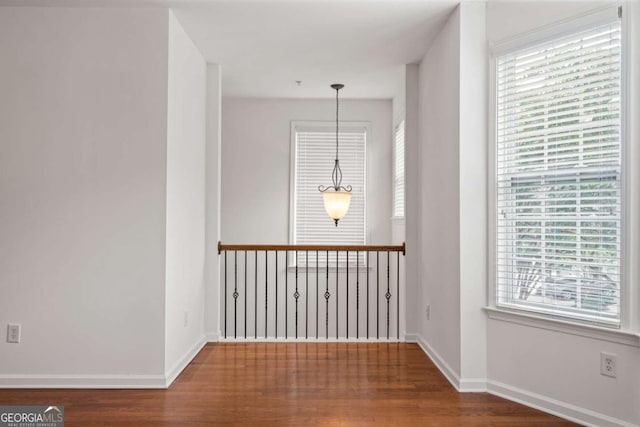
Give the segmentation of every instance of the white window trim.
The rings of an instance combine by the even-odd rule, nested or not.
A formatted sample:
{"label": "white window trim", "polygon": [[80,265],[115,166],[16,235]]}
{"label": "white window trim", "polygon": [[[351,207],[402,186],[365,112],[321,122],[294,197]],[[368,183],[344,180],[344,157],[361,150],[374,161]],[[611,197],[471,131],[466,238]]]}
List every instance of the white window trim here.
{"label": "white window trim", "polygon": [[492,319],[525,326],[565,333],[627,345],[635,347],[640,347],[640,333],[631,330],[615,329],[598,326],[594,324],[587,324],[571,321],[566,319],[554,318],[530,312],[530,313],[489,306],[483,309],[488,313],[488,318]]}
{"label": "white window trim", "polygon": [[[289,183],[289,244],[293,244],[295,237],[295,180],[296,140],[296,127],[316,127],[320,126],[335,129],[335,122],[324,120],[292,120],[290,124],[290,155],[289,170],[290,174]],[[367,220],[367,214],[369,203],[369,151],[367,146],[365,149],[365,179],[366,187],[364,214],[364,244],[366,245],[370,239],[370,229]],[[340,126],[365,128],[366,134],[366,144],[368,145],[371,138],[371,122],[365,121],[340,121]],[[326,185],[331,182],[331,177],[332,169],[327,169],[327,182],[317,183]],[[339,266],[338,271],[355,270],[356,266]],[[288,267],[291,271],[295,269],[295,264],[291,261]],[[335,271],[336,267],[329,265],[329,271]],[[316,267],[308,266],[309,271],[315,271]],[[364,270],[366,268],[363,263],[359,268]],[[320,267],[323,271],[326,267]],[[319,191],[317,196],[321,197]]]}
{"label": "white window trim", "polygon": [[[635,186],[640,186],[640,173],[633,173],[632,163],[640,157],[640,148],[631,143],[631,137],[637,139],[640,133],[640,128],[632,129],[631,117],[634,113],[631,109],[629,91],[631,78],[640,78],[640,70],[636,69],[634,77],[629,75],[629,64],[632,51],[640,46],[632,46],[633,40],[629,37],[630,9],[627,4],[618,5],[612,4],[605,7],[597,9],[491,44],[490,48],[489,79],[489,108],[488,169],[490,173],[488,179],[488,274],[487,305],[485,309],[491,319],[498,320],[615,342],[640,347],[640,289],[639,291],[640,267],[633,266],[632,257],[638,257],[637,242],[632,246],[629,236],[639,237],[638,232],[629,228],[630,224],[637,224],[640,219],[640,213],[633,204],[632,193],[629,188],[632,181]],[[620,327],[616,329],[573,319],[552,316],[520,310],[513,310],[496,306],[496,291],[497,281],[495,272],[496,258],[497,203],[496,184],[496,132],[497,120],[496,107],[497,71],[496,62],[498,57],[508,52],[579,31],[609,20],[618,13],[618,7],[622,7],[621,100],[623,111],[621,119],[622,155],[622,190],[623,210],[621,214],[621,227],[624,231],[621,236],[622,255],[621,261]],[[640,33],[640,21],[635,29],[636,34]]]}
{"label": "white window trim", "polygon": [[[624,95],[621,101],[627,113],[622,119],[622,133],[629,142],[622,157],[626,162],[625,182],[635,186],[636,191],[625,188],[627,200],[625,215],[629,220],[627,229],[629,238],[625,247],[629,261],[625,272],[631,285],[627,290],[627,311],[629,318],[624,326],[640,334],[640,266],[637,262],[640,258],[640,217],[638,189],[640,185],[640,169],[629,165],[640,165],[640,122],[638,118],[640,114],[640,89],[638,85],[633,86],[629,82],[640,82],[640,58],[636,57],[634,63],[631,52],[640,52],[640,5],[636,3],[625,3],[622,7],[623,12],[622,21],[622,35],[627,42],[623,47],[622,55],[623,63],[622,74]],[[633,13],[636,19],[630,19]]]}

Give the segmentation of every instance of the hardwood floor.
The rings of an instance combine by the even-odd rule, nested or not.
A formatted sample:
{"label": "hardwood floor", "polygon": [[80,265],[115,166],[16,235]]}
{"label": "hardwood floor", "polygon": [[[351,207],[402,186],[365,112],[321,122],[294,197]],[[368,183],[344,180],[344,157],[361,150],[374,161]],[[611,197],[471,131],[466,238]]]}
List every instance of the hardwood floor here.
{"label": "hardwood floor", "polygon": [[168,390],[0,390],[0,405],[65,405],[65,426],[192,426],[209,425],[272,426],[572,426],[570,422],[485,393],[457,393],[416,344],[372,344],[261,343],[257,344],[208,344]]}

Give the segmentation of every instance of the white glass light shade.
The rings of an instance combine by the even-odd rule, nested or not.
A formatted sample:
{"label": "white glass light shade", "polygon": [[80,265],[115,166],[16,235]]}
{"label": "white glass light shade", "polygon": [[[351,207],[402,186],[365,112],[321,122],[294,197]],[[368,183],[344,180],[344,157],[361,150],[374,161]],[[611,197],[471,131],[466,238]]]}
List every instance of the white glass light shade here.
{"label": "white glass light shade", "polygon": [[323,192],[324,206],[327,213],[331,218],[337,221],[343,218],[348,211],[352,193],[344,191],[334,191],[328,190]]}

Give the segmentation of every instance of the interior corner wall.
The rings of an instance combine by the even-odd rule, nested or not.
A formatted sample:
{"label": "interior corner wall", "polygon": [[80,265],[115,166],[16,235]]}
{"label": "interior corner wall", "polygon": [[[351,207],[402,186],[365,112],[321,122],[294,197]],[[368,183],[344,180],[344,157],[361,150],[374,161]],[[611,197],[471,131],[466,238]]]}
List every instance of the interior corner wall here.
{"label": "interior corner wall", "polygon": [[394,129],[401,121],[405,119],[406,111],[406,67],[408,66],[403,66],[401,71],[398,76],[394,93],[392,100],[392,115],[393,125]]}
{"label": "interior corner wall", "polygon": [[[638,375],[640,364],[640,348],[628,345],[519,324],[496,319],[489,319],[487,339],[488,357],[488,390],[562,414],[570,414],[581,423],[601,426],[640,425],[640,379]],[[489,2],[487,8],[487,32],[491,43],[580,14],[590,8],[601,7],[608,3],[585,3],[579,2],[541,3],[531,1],[512,4],[508,2]],[[633,15],[627,16],[633,28],[629,42],[631,81],[630,93],[632,117],[640,118],[640,109],[637,101],[640,97],[640,87],[636,84],[640,79],[639,40],[640,12],[637,4],[624,3],[626,12],[633,11]],[[617,354],[617,378],[604,377],[600,373],[600,352]],[[632,119],[632,132],[630,136],[633,146],[638,147],[639,135],[637,121]],[[640,184],[637,173],[632,185],[636,187]],[[637,252],[633,261],[632,265],[638,265]],[[630,283],[637,287],[637,279]],[[635,228],[636,244],[638,235]]]}
{"label": "interior corner wall", "polygon": [[206,269],[205,306],[205,332],[208,341],[217,341],[220,335],[219,283],[220,275],[220,258],[216,247],[221,238],[220,226],[221,212],[221,92],[221,83],[222,71],[220,65],[207,63],[206,120],[206,235],[205,243]]}
{"label": "interior corner wall", "polygon": [[405,193],[405,218],[406,254],[405,297],[406,319],[406,334],[413,336],[419,335],[421,324],[421,317],[424,312],[422,301],[422,285],[420,281],[421,257],[420,252],[421,200],[419,196],[421,176],[420,123],[419,98],[420,100],[419,69],[419,64],[407,64],[405,68],[404,88],[405,92]]}
{"label": "interior corner wall", "polygon": [[168,61],[167,154],[166,235],[166,261],[165,372],[169,378],[173,378],[201,347],[204,342],[205,260],[205,200],[206,62],[173,14],[169,11]]}
{"label": "interior corner wall", "polygon": [[[291,121],[324,121],[333,122],[335,118],[335,99],[286,99],[225,97],[222,101],[222,209],[222,239],[224,243],[243,244],[280,244],[289,242],[291,137]],[[367,166],[368,170],[366,214],[367,218],[368,244],[388,244],[392,235],[390,226],[392,183],[391,175],[392,143],[392,106],[390,100],[362,100],[340,99],[340,121],[365,121],[371,123],[371,133],[367,142]],[[326,177],[330,180],[330,169]]]}
{"label": "interior corner wall", "polygon": [[421,201],[420,214],[420,262],[422,266],[419,279],[422,290],[420,313],[425,313],[426,305],[430,305],[430,319],[420,314],[420,334],[425,341],[431,355],[450,378],[460,378],[460,279],[459,166],[459,128],[460,98],[459,94],[460,10],[456,7],[421,62],[419,68],[420,152],[420,186],[419,197]]}
{"label": "interior corner wall", "polygon": [[485,391],[486,387],[486,322],[486,314],[483,309],[487,302],[487,222],[488,147],[487,143],[488,57],[486,38],[486,2],[463,2],[459,5],[460,13],[460,38],[459,163],[460,271],[461,361],[460,374],[461,380],[460,389]]}
{"label": "interior corner wall", "polygon": [[22,339],[18,345],[0,341],[0,386],[59,386],[84,384],[110,386],[135,381],[140,386],[161,386],[164,382],[165,247],[167,75],[168,10],[160,8],[103,8],[3,7],[0,16],[0,94],[0,243],[0,331],[10,322],[22,324]]}

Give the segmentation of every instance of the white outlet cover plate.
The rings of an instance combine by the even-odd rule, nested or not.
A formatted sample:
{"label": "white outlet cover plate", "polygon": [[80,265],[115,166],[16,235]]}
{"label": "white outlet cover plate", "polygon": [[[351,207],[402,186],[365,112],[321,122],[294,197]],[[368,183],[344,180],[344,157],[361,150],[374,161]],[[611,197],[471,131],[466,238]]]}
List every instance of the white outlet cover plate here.
{"label": "white outlet cover plate", "polygon": [[[601,352],[601,374],[609,377],[616,378],[616,354]],[[609,359],[611,362],[610,364],[608,363]]]}

